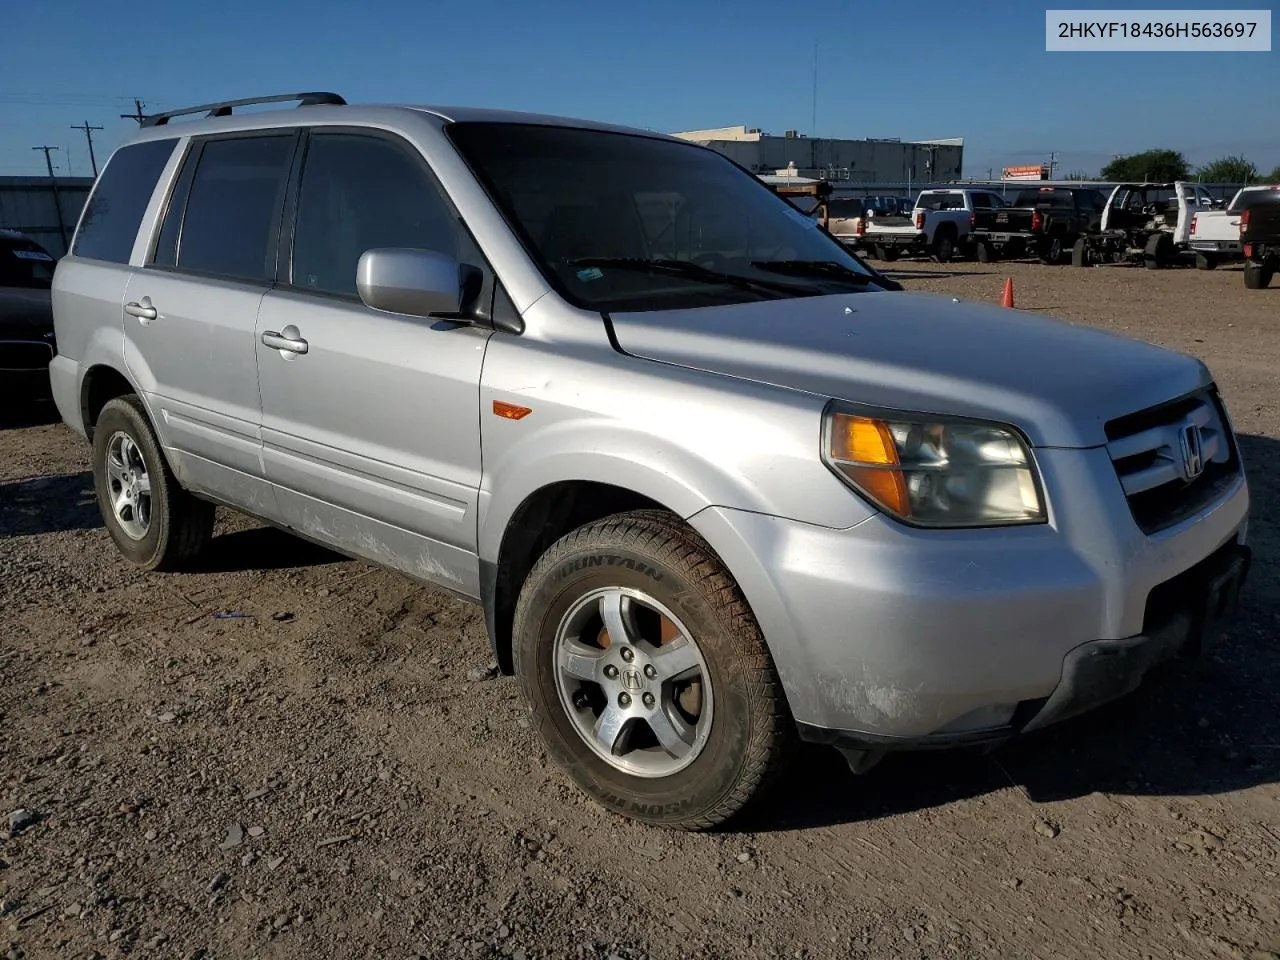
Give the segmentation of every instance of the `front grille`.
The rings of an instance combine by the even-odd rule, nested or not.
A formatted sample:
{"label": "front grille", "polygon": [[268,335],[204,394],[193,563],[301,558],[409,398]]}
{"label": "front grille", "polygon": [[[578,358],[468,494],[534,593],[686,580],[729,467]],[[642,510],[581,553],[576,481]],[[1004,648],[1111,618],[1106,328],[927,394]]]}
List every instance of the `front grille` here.
{"label": "front grille", "polygon": [[[1134,518],[1142,532],[1152,534],[1191,517],[1219,499],[1234,484],[1240,472],[1239,454],[1222,404],[1215,387],[1112,421],[1106,425],[1107,447]],[[1188,448],[1196,444],[1187,432],[1194,427],[1199,439],[1199,453],[1202,469],[1197,476],[1188,467]]]}
{"label": "front grille", "polygon": [[53,357],[51,344],[33,341],[10,341],[0,340],[0,370],[17,371],[40,370],[48,367]]}

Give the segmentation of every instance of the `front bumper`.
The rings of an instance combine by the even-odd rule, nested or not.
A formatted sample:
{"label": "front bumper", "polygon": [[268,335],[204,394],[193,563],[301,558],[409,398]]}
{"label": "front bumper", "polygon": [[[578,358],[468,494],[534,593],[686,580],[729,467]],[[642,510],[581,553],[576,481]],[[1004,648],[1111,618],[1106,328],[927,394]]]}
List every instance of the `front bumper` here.
{"label": "front bumper", "polygon": [[[996,740],[1076,713],[1135,686],[1175,628],[1163,625],[1166,613],[1194,619],[1193,607],[1171,611],[1169,597],[1192,599],[1210,560],[1244,547],[1249,494],[1242,475],[1212,506],[1176,525],[1149,536],[1138,530],[1105,450],[1041,450],[1036,453],[1051,499],[1049,524],[982,530],[914,530],[877,515],[847,530],[835,530],[739,511],[711,507],[692,519],[732,569],[766,637],[796,721],[808,739],[879,749],[919,748]],[[1143,652],[1107,658],[1099,652],[1132,648]],[[1115,685],[1087,678],[1097,674],[1118,676]]]}

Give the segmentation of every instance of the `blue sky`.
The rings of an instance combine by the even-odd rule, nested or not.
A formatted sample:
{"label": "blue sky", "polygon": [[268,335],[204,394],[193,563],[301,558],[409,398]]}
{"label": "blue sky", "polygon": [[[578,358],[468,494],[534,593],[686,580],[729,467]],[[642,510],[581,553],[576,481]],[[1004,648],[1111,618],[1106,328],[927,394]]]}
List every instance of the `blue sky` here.
{"label": "blue sky", "polygon": [[[984,177],[988,167],[1039,161],[1056,151],[1063,173],[1079,167],[1094,172],[1113,155],[1160,145],[1182,150],[1194,164],[1242,151],[1265,172],[1280,162],[1280,53],[1046,53],[1043,4],[1012,0],[967,4],[936,0],[899,3],[841,2],[789,5],[761,0],[654,0],[639,4],[490,0],[486,3],[324,0],[113,0],[51,0],[38,4],[8,0],[0,30],[0,174],[42,174],[45,160],[31,146],[52,143],[59,174],[89,172],[84,134],[69,127],[86,120],[106,128],[95,134],[99,163],[134,123],[119,118],[138,96],[153,110],[258,94],[313,89],[335,90],[351,101],[475,104],[564,114],[671,131],[733,124],[812,133],[814,41],[818,42],[817,135],[851,137],[966,137],[965,174]],[[1200,1],[1196,9],[1237,9],[1251,4]],[[1111,8],[1160,8],[1160,4],[1125,2]],[[1101,7],[1057,1],[1053,7]]]}

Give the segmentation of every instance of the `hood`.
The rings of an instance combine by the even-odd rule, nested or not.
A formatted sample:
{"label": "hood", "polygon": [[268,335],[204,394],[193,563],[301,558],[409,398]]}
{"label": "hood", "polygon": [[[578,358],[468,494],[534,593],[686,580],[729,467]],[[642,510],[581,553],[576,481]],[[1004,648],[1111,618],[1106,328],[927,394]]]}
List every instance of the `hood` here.
{"label": "hood", "polygon": [[932,293],[866,292],[684,310],[613,314],[610,318],[619,347],[634,356],[786,387],[822,396],[897,409],[1000,420],[1020,427],[1035,446],[1086,447],[1106,444],[1105,422],[1189,393],[1212,382],[1207,368],[1196,359],[1147,343],[1023,311],[964,301]]}
{"label": "hood", "polygon": [[0,287],[0,329],[12,329],[16,327],[35,327],[41,332],[52,332],[54,328],[51,303],[51,291],[44,289],[33,289],[14,287]]}

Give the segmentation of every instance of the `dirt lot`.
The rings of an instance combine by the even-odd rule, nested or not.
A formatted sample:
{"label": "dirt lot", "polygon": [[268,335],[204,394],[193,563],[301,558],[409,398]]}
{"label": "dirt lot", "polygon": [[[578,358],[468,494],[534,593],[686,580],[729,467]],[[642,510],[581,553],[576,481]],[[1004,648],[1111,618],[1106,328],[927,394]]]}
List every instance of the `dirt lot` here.
{"label": "dirt lot", "polygon": [[8,838],[0,821],[0,957],[167,958],[653,957],[1280,957],[1280,525],[1280,290],[1245,291],[1239,272],[895,263],[910,286],[996,301],[1006,275],[1015,278],[1017,303],[1201,355],[1217,374],[1243,441],[1253,489],[1256,562],[1239,623],[1210,662],[1174,669],[1126,701],[985,756],[941,755],[893,758],[859,779],[824,749],[806,752],[782,796],[754,822],[716,835],[675,835],[617,820],[586,801],[546,762],[509,679],[489,679],[483,627],[476,610],[403,578],[334,556],[227,514],[203,573],[135,575],[111,547],[92,501],[86,448],[60,425],[8,422],[0,432],[0,815],[26,808],[40,817]]}

